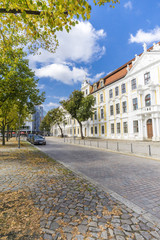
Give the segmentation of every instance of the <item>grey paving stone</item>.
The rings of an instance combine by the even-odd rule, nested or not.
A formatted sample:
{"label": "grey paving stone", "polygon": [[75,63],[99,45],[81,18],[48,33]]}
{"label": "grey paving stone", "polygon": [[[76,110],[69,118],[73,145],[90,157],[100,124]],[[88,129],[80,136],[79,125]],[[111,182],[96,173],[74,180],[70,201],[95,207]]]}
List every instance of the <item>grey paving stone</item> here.
{"label": "grey paving stone", "polygon": [[48,234],[45,233],[44,236],[44,240],[52,240],[52,236]]}
{"label": "grey paving stone", "polygon": [[144,240],[144,238],[142,237],[143,236],[138,233],[135,233],[135,236],[136,240]]}
{"label": "grey paving stone", "polygon": [[55,231],[55,230],[59,228],[59,224],[56,222],[52,222],[51,227],[50,225],[50,229]]}
{"label": "grey paving stone", "polygon": [[78,229],[81,234],[86,234],[88,227],[89,226],[83,225],[78,225]]}

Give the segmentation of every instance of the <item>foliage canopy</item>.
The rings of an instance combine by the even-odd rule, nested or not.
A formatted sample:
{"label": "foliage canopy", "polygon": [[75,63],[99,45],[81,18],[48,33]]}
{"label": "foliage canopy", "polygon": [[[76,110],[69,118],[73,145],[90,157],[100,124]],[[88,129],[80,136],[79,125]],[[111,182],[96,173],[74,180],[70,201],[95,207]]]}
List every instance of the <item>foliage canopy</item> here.
{"label": "foliage canopy", "polygon": [[[24,0],[2,0],[0,3],[0,11],[1,17],[0,30],[0,34],[1,46],[3,43],[7,49],[12,43],[20,42],[24,44],[27,39],[29,49],[34,51],[39,48],[43,48],[53,52],[58,43],[56,36],[57,31],[61,31],[65,28],[67,32],[77,23],[77,19],[81,18],[84,20],[88,20],[90,17],[91,9],[91,5],[89,4],[90,0]],[[92,0],[94,4],[101,6],[108,2],[112,8],[116,2],[120,2],[117,0]]]}

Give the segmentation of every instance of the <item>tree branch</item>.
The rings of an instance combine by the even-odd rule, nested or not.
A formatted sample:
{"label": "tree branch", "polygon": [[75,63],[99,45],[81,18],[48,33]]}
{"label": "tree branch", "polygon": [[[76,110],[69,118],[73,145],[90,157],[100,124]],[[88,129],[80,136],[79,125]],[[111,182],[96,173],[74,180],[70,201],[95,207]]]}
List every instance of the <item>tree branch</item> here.
{"label": "tree branch", "polygon": [[[0,8],[0,13],[14,13],[15,14],[22,13],[22,11],[20,10],[15,9],[9,10],[8,11],[4,8]],[[25,10],[26,14],[36,15],[40,15],[41,12],[39,11]]]}
{"label": "tree branch", "polygon": [[[0,8],[0,13],[11,13],[16,14],[24,12],[23,11],[19,9],[17,10],[18,9],[13,9],[7,10],[4,8]],[[27,10],[23,10],[27,13],[25,14],[34,15],[40,16],[38,15],[40,15],[42,11],[37,11]],[[68,15],[68,11],[65,11],[64,14]]]}

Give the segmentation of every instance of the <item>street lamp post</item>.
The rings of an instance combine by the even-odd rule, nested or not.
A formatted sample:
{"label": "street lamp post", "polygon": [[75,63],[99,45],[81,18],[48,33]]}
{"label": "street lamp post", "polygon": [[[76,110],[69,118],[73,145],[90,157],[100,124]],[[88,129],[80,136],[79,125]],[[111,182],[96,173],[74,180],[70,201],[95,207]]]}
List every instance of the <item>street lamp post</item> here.
{"label": "street lamp post", "polygon": [[21,121],[20,117],[21,117],[19,113],[19,125],[18,129],[19,127],[18,136],[18,148],[20,148],[20,119]]}
{"label": "street lamp post", "polygon": [[64,143],[65,141],[65,122],[63,123],[64,127]]}

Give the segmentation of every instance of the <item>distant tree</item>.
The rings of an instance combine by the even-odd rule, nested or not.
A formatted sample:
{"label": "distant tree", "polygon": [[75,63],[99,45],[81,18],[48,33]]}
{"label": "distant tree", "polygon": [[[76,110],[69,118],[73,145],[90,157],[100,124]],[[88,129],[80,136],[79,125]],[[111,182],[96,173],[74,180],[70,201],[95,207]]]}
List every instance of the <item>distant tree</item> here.
{"label": "distant tree", "polygon": [[43,119],[40,124],[40,131],[42,131],[43,133],[44,130],[48,132],[50,132],[51,124],[48,113]]}
{"label": "distant tree", "polygon": [[[65,28],[68,32],[77,22],[78,24],[77,19],[81,18],[84,20],[89,20],[91,11],[91,6],[88,2],[93,2],[88,0],[78,0],[73,1],[69,0],[34,0],[36,1],[28,0],[24,0],[18,1],[12,0],[8,1],[4,0],[1,0],[0,5],[0,14],[1,19],[0,28],[0,40],[8,47],[14,42],[19,42],[28,43],[29,49],[30,47],[34,51],[38,48],[43,48],[53,52],[58,43],[56,37],[57,31],[61,31]],[[114,4],[119,0],[93,0],[94,4],[100,6],[110,2],[110,6],[114,6]]]}
{"label": "distant tree", "polygon": [[62,127],[61,126],[61,125],[66,123],[65,114],[64,110],[60,108],[55,108],[51,110],[48,112],[48,118],[50,122],[50,124],[54,125],[57,124],[61,132],[61,137],[63,137],[64,136]]}
{"label": "distant tree", "polygon": [[68,100],[65,100],[61,101],[61,103],[63,107],[72,117],[76,119],[79,124],[80,128],[81,138],[83,139],[82,122],[87,120],[92,116],[94,108],[93,109],[94,103],[95,101],[93,96],[91,95],[84,97],[83,92],[76,90],[74,91],[73,91]]}

